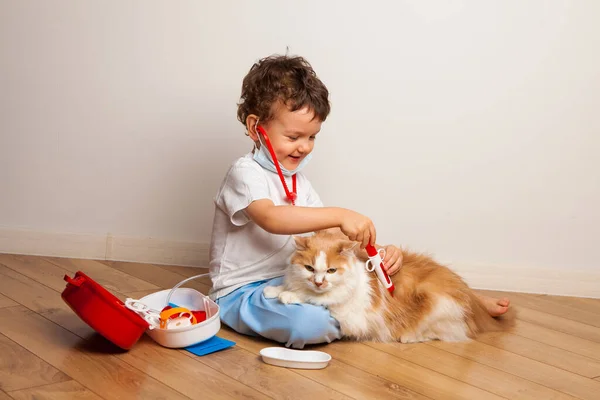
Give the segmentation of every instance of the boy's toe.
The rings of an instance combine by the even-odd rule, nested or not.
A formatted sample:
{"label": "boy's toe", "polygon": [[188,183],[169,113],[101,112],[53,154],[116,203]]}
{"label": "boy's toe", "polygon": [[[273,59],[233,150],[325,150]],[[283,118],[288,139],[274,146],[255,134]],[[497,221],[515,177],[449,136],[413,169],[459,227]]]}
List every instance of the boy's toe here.
{"label": "boy's toe", "polygon": [[510,300],[506,297],[499,300],[498,300],[497,304],[502,307],[508,307],[510,304]]}

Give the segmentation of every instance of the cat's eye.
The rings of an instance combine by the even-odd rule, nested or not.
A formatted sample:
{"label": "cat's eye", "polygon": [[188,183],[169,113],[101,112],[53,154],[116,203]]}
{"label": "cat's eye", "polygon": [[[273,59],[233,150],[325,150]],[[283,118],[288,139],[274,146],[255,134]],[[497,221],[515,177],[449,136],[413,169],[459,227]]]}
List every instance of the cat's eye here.
{"label": "cat's eye", "polygon": [[336,272],[338,270],[335,268],[331,268],[327,270],[327,273],[332,274]]}
{"label": "cat's eye", "polygon": [[309,265],[305,265],[305,268],[310,272],[314,272],[314,268],[313,267]]}

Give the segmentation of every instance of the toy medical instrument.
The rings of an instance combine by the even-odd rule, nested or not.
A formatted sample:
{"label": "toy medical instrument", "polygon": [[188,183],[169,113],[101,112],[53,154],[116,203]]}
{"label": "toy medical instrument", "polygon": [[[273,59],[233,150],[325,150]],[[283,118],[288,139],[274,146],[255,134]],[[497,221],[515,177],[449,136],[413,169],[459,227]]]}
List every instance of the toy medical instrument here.
{"label": "toy medical instrument", "polygon": [[266,133],[266,132],[262,126],[257,125],[256,128],[261,135],[262,135],[266,145],[272,158],[285,191],[287,198],[294,205],[297,197],[296,180],[296,174],[292,175],[292,191],[290,192],[282,172],[277,158],[276,157],[274,150]]}
{"label": "toy medical instrument", "polygon": [[[202,321],[211,316],[209,311],[192,311],[183,307],[172,307],[170,301],[173,294],[178,288],[189,281],[209,275],[208,273],[202,274],[190,277],[180,282],[171,289],[167,295],[164,308],[160,311],[151,308],[139,300],[127,298],[124,305],[131,310],[137,313],[144,318],[149,325],[149,329],[154,329],[158,327],[162,329],[172,329],[190,326]],[[204,310],[210,310],[208,299],[204,297]]]}
{"label": "toy medical instrument", "polygon": [[166,307],[161,311],[152,309],[139,300],[127,298],[124,305],[129,309],[139,314],[148,324],[150,330],[157,328],[166,329],[172,329],[190,326],[202,321],[203,319],[199,321],[194,312],[184,307]]}
{"label": "toy medical instrument", "polygon": [[[383,266],[383,258],[385,258],[385,249],[381,248],[379,251],[372,245],[368,244],[365,248],[370,258],[365,262],[365,267],[368,272],[375,272],[378,278],[384,286],[389,292],[392,296],[395,288],[389,276],[386,272]],[[381,251],[384,254],[380,254]]]}

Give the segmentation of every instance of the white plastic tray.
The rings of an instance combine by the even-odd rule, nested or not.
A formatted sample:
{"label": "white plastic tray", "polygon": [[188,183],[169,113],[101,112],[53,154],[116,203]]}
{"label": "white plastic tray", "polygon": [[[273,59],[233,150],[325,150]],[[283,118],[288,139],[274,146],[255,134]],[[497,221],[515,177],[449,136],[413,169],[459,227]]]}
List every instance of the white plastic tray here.
{"label": "white plastic tray", "polygon": [[[207,315],[207,319],[197,324],[185,327],[170,329],[163,329],[157,328],[145,331],[149,336],[162,346],[172,348],[181,348],[202,342],[211,338],[219,332],[220,328],[219,306],[202,293],[190,288],[177,288],[171,297],[170,302],[179,306],[194,310],[205,311]],[[166,300],[170,290],[163,290],[146,296],[140,299],[140,301],[153,309],[162,310],[165,305]]]}
{"label": "white plastic tray", "polygon": [[289,368],[306,369],[321,369],[326,367],[331,359],[330,355],[320,351],[296,350],[280,347],[269,347],[261,349],[260,354],[264,362],[272,365]]}

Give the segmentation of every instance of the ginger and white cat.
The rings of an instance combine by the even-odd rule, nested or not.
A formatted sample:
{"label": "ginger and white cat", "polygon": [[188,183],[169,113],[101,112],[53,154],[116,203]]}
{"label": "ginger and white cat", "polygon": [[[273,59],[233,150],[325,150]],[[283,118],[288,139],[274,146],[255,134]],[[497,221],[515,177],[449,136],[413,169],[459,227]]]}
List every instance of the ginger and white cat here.
{"label": "ginger and white cat", "polygon": [[473,338],[480,332],[509,329],[513,318],[512,311],[500,318],[491,317],[484,306],[463,280],[448,268],[437,263],[428,256],[404,251],[402,268],[391,277],[396,289],[393,296],[381,285],[375,274],[365,271],[365,261],[369,258],[364,250],[359,250],[356,242],[349,241],[343,233],[333,230],[325,230],[308,237],[295,237],[297,250],[291,259],[283,285],[266,287],[263,294],[268,298],[278,297],[282,303],[308,303],[327,307],[334,318],[339,322],[342,333],[346,338],[358,340],[397,341],[404,343],[419,342],[438,339],[444,341],[464,341]]}

